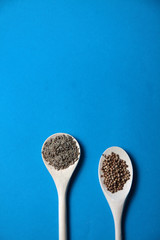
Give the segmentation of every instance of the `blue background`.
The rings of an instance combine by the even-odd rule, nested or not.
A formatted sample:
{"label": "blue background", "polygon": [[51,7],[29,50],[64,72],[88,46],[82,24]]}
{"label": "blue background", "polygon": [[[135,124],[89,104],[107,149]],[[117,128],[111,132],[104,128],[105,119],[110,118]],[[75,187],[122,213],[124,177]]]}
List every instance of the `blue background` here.
{"label": "blue background", "polygon": [[81,162],[71,183],[68,196],[69,222],[69,231],[70,239],[105,240],[114,238],[114,226],[111,212],[100,188],[98,177],[98,165],[101,154],[108,147],[117,145],[125,149],[131,156],[134,166],[134,181],[132,191],[126,206],[123,222],[123,227],[125,231],[125,240],[160,240],[159,220],[160,214],[159,174],[160,168],[160,2],[156,0],[120,0],[93,1],[85,0],[80,1],[48,0],[0,0],[0,131],[0,147],[1,151],[0,170],[0,240],[9,240],[58,239],[58,205],[56,188],[41,159],[41,147],[45,139],[52,134],[58,132],[65,132],[74,136],[80,142],[82,150]]}

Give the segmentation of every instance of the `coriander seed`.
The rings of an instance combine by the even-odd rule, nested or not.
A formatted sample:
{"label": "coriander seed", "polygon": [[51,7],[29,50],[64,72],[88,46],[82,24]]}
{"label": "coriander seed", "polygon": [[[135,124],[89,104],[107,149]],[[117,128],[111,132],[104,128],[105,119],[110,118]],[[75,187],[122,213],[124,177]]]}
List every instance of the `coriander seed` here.
{"label": "coriander seed", "polygon": [[119,155],[113,152],[109,155],[107,155],[103,154],[104,159],[102,163],[102,167],[101,169],[103,174],[101,174],[101,177],[104,177],[103,182],[107,189],[109,191],[112,193],[122,190],[125,184],[130,178],[130,173],[128,169],[127,170],[128,166],[124,160],[120,159]]}

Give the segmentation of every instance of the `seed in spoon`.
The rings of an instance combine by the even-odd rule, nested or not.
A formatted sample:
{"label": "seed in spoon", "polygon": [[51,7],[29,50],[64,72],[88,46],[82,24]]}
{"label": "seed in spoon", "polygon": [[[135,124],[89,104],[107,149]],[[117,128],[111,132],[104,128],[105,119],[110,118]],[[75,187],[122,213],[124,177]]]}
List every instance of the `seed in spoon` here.
{"label": "seed in spoon", "polygon": [[53,166],[56,170],[65,169],[69,167],[69,166],[73,164],[78,160],[80,153],[80,151],[76,143],[76,142],[72,136],[64,134],[57,136],[48,138],[44,144],[42,150],[42,155],[44,159],[49,165]]}
{"label": "seed in spoon", "polygon": [[100,176],[104,178],[103,182],[105,185],[108,191],[109,191],[112,193],[122,190],[125,184],[130,178],[130,173],[128,169],[127,170],[128,166],[124,160],[120,159],[119,155],[113,152],[111,154],[106,156],[107,155],[103,154],[104,159],[102,163],[102,167],[101,169],[103,173],[103,174]]}

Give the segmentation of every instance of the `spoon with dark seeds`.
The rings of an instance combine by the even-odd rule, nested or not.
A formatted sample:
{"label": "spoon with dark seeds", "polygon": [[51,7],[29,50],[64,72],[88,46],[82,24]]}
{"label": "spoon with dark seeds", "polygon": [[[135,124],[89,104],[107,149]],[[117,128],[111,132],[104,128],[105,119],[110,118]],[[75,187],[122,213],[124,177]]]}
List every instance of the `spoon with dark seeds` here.
{"label": "spoon with dark seeds", "polygon": [[74,138],[70,135],[65,133],[57,133],[47,138],[42,147],[42,158],[45,165],[52,177],[55,183],[57,189],[59,202],[59,240],[65,240],[67,239],[67,235],[66,212],[66,195],[68,184],[73,173],[79,161],[80,157],[80,147],[76,139]]}
{"label": "spoon with dark seeds", "polygon": [[122,148],[118,147],[110,147],[103,153],[100,159],[98,171],[99,181],[103,192],[107,200],[112,212],[114,220],[115,228],[115,240],[120,240],[122,239],[121,228],[121,221],[124,204],[131,187],[133,178],[133,170],[131,161],[128,155]]}

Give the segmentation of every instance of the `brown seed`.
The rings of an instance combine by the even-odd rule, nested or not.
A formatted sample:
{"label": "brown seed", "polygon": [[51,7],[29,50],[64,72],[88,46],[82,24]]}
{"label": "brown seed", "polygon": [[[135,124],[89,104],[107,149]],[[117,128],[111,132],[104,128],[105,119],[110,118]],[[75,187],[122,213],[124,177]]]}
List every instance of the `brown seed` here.
{"label": "brown seed", "polygon": [[114,193],[118,191],[123,189],[123,187],[126,182],[130,177],[130,174],[128,169],[127,168],[128,166],[124,160],[120,159],[119,155],[112,152],[111,154],[106,156],[107,155],[103,154],[104,159],[102,165],[102,169],[101,169],[104,175],[103,174],[104,179],[104,183],[109,191],[112,193]]}

